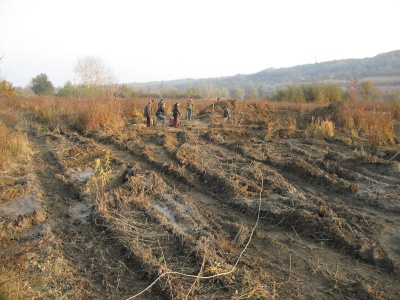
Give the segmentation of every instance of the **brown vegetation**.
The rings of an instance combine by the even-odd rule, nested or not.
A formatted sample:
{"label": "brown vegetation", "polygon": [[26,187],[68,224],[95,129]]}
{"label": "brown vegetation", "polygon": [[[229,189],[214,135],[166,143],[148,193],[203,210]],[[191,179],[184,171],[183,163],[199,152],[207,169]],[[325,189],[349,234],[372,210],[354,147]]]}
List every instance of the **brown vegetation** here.
{"label": "brown vegetation", "polygon": [[[26,100],[1,100],[0,131],[1,143],[0,220],[0,299],[339,299],[397,299],[400,295],[398,282],[400,229],[400,205],[399,104],[395,102],[375,102],[356,99],[329,104],[226,100],[222,101],[196,100],[194,121],[183,120],[183,126],[177,128],[166,126],[146,127],[141,113],[148,99],[117,99],[111,100],[38,98]],[[221,118],[224,106],[228,106],[233,116],[223,123]],[[185,115],[186,101],[181,99],[181,113]],[[174,100],[166,99],[169,115]]]}

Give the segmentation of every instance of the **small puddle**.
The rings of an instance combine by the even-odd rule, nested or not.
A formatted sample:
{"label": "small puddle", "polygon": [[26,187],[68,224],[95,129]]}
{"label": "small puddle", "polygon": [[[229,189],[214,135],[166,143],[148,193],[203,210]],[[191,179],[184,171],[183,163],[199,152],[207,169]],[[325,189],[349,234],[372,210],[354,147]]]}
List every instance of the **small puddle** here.
{"label": "small puddle", "polygon": [[[191,225],[183,224],[182,223],[182,222],[177,221],[175,217],[169,208],[156,203],[153,203],[153,206],[161,213],[172,223],[176,225],[179,229],[185,232],[193,229]],[[181,219],[179,217],[178,215],[178,219]]]}
{"label": "small puddle", "polygon": [[74,173],[71,175],[73,179],[76,179],[82,182],[86,182],[88,180],[93,176],[94,172],[93,168],[87,168],[83,171],[78,173]]}
{"label": "small puddle", "polygon": [[178,205],[180,209],[184,212],[188,212],[189,211],[189,207],[188,206],[181,203],[176,200],[174,195],[170,194],[165,194],[164,197]]}
{"label": "small puddle", "polygon": [[25,215],[30,214],[37,210],[41,210],[41,205],[36,199],[34,194],[28,194],[18,198],[14,201],[13,202],[4,204],[0,209],[0,213],[6,216],[10,216]]}
{"label": "small puddle", "polygon": [[90,209],[84,204],[80,202],[78,202],[72,207],[71,207],[69,215],[70,215],[70,217],[76,220],[80,221],[80,223],[88,223],[87,219],[91,214]]}
{"label": "small puddle", "polygon": [[152,205],[161,213],[171,222],[177,225],[178,225],[175,218],[171,213],[169,209],[167,207],[161,206],[155,203]]}

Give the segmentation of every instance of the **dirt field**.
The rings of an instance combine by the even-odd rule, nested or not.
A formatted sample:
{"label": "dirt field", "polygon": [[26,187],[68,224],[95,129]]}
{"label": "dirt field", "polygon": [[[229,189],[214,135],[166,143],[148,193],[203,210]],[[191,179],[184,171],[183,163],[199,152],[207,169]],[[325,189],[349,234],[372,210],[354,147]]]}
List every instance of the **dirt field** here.
{"label": "dirt field", "polygon": [[[150,128],[127,121],[123,130],[110,134],[107,128],[94,132],[83,134],[61,126],[55,128],[35,121],[23,114],[20,120],[28,134],[31,156],[12,170],[1,174],[0,197],[1,258],[6,266],[2,272],[10,272],[9,280],[0,283],[4,291],[0,299],[400,299],[400,154],[395,150],[369,150],[354,143],[347,143],[339,137],[314,139],[301,129],[290,129],[289,118],[298,116],[296,111],[267,111],[268,127],[260,120],[237,116],[225,123],[208,107],[192,121],[182,121],[182,127],[159,126]],[[326,111],[314,111],[315,116],[322,116]],[[302,121],[306,122],[312,115],[306,115]],[[296,127],[303,127],[299,118]],[[234,111],[235,102],[229,102]]]}

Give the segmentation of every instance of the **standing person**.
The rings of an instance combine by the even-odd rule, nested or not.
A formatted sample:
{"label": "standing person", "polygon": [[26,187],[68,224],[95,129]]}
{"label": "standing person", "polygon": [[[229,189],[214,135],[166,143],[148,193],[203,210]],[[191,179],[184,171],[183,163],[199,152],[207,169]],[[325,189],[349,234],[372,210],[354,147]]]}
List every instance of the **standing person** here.
{"label": "standing person", "polygon": [[228,107],[226,106],[224,106],[223,117],[225,120],[229,119],[230,117],[230,112]]}
{"label": "standing person", "polygon": [[193,111],[195,104],[193,97],[189,97],[191,98],[187,101],[186,118],[186,119],[190,121],[191,120],[192,120]]}
{"label": "standing person", "polygon": [[174,121],[173,126],[176,127],[178,126],[178,114],[181,115],[181,114],[179,110],[179,103],[175,103],[172,110],[173,114]]}
{"label": "standing person", "polygon": [[161,98],[158,104],[158,109],[160,109],[160,107],[165,106],[165,103],[162,98]]}
{"label": "standing person", "polygon": [[149,126],[152,124],[150,122],[151,118],[151,109],[152,111],[151,105],[153,101],[151,100],[149,100],[147,105],[145,107],[144,112],[144,116],[146,119],[146,125]]}
{"label": "standing person", "polygon": [[157,120],[161,121],[162,119],[162,124],[164,127],[166,118],[165,115],[165,103],[162,103],[161,107],[159,103],[159,106],[156,112],[156,114]]}

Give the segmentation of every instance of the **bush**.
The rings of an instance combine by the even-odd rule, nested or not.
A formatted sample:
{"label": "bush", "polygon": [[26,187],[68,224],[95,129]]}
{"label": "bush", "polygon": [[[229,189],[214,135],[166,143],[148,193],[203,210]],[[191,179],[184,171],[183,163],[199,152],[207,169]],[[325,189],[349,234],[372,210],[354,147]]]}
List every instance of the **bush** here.
{"label": "bush", "polygon": [[323,83],[321,84],[304,84],[299,86],[295,86],[294,84],[287,86],[283,89],[277,91],[275,96],[271,99],[278,101],[287,101],[300,103],[305,102],[309,102],[328,103],[334,101],[338,101],[342,100],[343,93],[342,89],[339,84],[333,83]]}
{"label": "bush", "polygon": [[15,97],[15,89],[11,83],[5,80],[1,80],[3,81],[0,81],[0,98],[10,98]]}
{"label": "bush", "polygon": [[377,146],[395,146],[394,133],[394,117],[398,111],[398,107],[395,102],[377,102],[354,99],[344,102],[339,111],[339,121],[341,125],[351,133],[357,132],[363,134],[367,139],[368,146],[378,147]]}
{"label": "bush", "polygon": [[326,137],[331,138],[334,136],[335,126],[333,122],[329,120],[323,120],[319,118],[318,117],[315,121],[313,117],[311,124],[309,125],[309,129],[312,133],[313,137],[316,139],[322,139]]}

